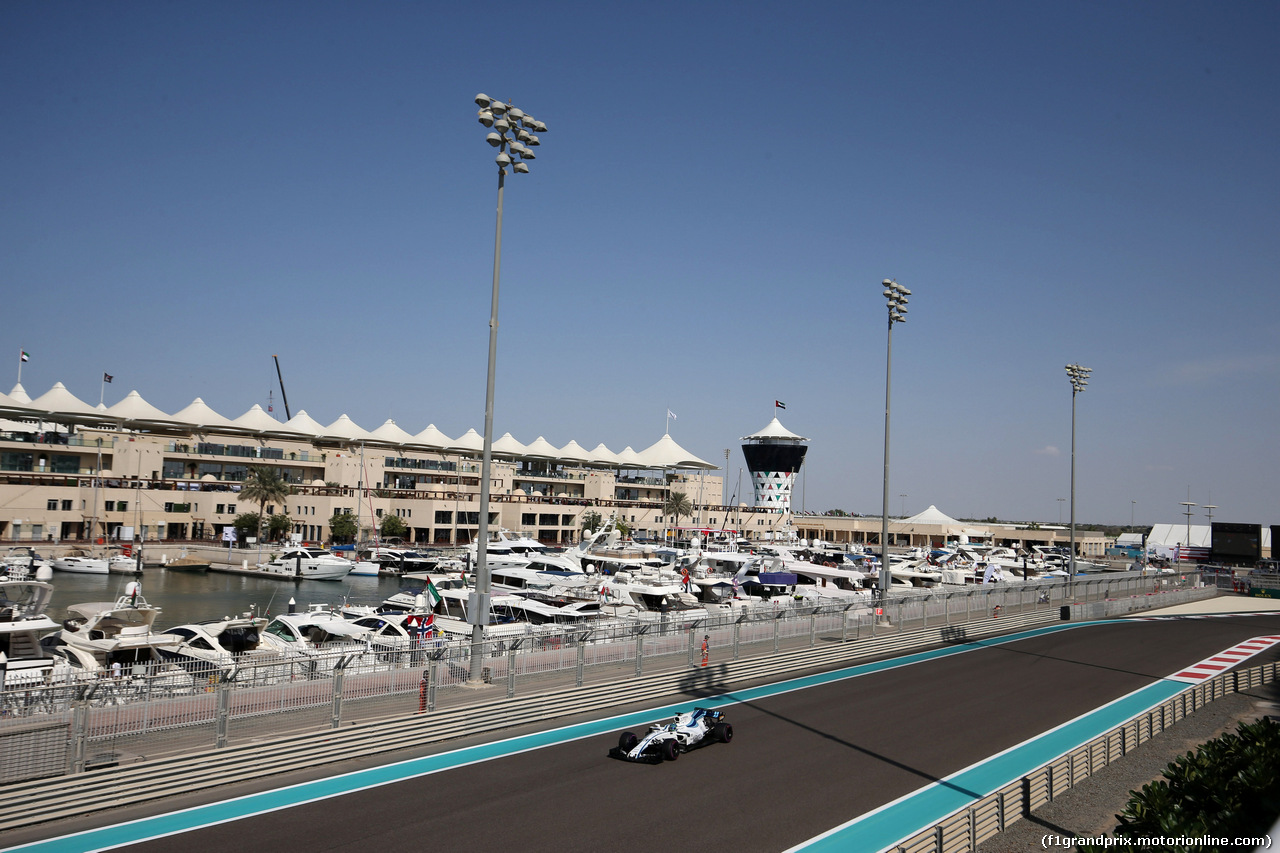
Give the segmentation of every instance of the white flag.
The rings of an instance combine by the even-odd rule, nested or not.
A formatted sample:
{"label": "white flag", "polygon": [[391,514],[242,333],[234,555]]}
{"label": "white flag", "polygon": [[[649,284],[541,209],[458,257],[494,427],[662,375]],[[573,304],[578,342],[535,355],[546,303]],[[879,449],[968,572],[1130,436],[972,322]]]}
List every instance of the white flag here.
{"label": "white flag", "polygon": [[677,417],[670,409],[668,409],[667,416],[668,418],[673,419],[673,420],[678,418]]}

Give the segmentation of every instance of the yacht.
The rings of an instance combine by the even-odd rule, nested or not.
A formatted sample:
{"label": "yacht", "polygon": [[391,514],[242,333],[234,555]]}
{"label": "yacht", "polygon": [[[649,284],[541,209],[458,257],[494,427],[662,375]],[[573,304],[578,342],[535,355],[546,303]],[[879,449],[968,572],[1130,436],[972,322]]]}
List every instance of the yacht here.
{"label": "yacht", "polygon": [[51,570],[50,563],[42,558],[30,546],[17,546],[10,549],[0,561],[0,578],[6,579],[10,581],[39,580],[42,568],[47,572]]}
{"label": "yacht", "polygon": [[259,564],[259,569],[262,573],[297,580],[342,580],[351,572],[352,562],[328,553],[322,550],[299,547],[291,547],[267,563]]}
{"label": "yacht", "polygon": [[107,574],[109,570],[107,560],[88,556],[81,551],[72,551],[65,555],[52,560],[51,567],[55,570],[71,573],[92,574]]}
{"label": "yacht", "polygon": [[656,571],[618,571],[610,577],[603,578],[599,588],[600,611],[607,616],[673,625],[694,624],[705,619],[708,614],[695,595],[682,589],[681,582]]}
{"label": "yacht", "polygon": [[182,641],[176,636],[153,633],[152,628],[161,608],[150,605],[143,596],[140,583],[133,581],[126,585],[124,593],[113,602],[93,602],[74,605],[67,608],[70,616],[63,621],[61,630],[42,639],[41,644],[46,651],[63,655],[72,666],[93,673],[123,673],[131,675],[148,675],[164,665],[160,650],[177,646]]}
{"label": "yacht", "polygon": [[268,620],[246,613],[241,616],[188,624],[168,629],[161,634],[179,637],[180,643],[175,647],[160,648],[160,656],[194,675],[207,675],[217,671],[230,671],[242,662],[253,663],[280,656],[275,650],[262,648],[262,630]]}
{"label": "yacht", "polygon": [[0,582],[0,651],[7,657],[6,666],[0,672],[0,690],[20,688],[63,679],[72,672],[65,658],[54,655],[40,645],[39,635],[58,630],[59,625],[44,612],[54,590],[50,583],[23,580]]}

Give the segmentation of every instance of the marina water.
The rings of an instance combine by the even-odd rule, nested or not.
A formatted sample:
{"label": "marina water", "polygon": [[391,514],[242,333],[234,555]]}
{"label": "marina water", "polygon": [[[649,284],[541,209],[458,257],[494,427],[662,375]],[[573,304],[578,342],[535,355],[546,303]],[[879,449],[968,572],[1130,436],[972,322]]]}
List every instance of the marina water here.
{"label": "marina water", "polygon": [[300,611],[310,604],[339,606],[345,602],[376,606],[400,589],[399,576],[349,576],[342,581],[293,581],[216,572],[195,572],[148,568],[139,576],[120,574],[97,575],[53,572],[54,591],[48,614],[56,620],[64,619],[69,606],[87,602],[110,601],[123,594],[126,584],[136,579],[141,581],[143,594],[149,603],[163,609],[155,625],[159,630],[187,623],[220,619],[225,616],[242,614],[256,604],[257,615],[272,615],[287,612],[289,599],[294,598]]}

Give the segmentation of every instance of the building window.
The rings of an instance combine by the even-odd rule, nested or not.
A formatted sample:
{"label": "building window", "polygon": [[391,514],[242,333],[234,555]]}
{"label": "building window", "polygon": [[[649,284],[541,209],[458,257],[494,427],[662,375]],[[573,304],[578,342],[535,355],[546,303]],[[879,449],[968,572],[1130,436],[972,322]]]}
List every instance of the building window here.
{"label": "building window", "polygon": [[122,512],[126,512],[128,509],[128,501],[118,501],[116,505],[118,511]]}
{"label": "building window", "polygon": [[47,499],[46,509],[50,511],[56,511],[58,508],[58,499]]}
{"label": "building window", "polygon": [[215,514],[223,514],[225,510],[225,504],[216,504],[215,510]]}
{"label": "building window", "polygon": [[115,512],[115,502],[109,500],[104,502],[104,512]]}
{"label": "building window", "polygon": [[445,511],[437,510],[435,513],[435,524],[439,525],[446,524],[450,524],[452,521],[452,511]]}
{"label": "building window", "polygon": [[61,509],[64,511],[71,511],[73,507],[73,501],[69,499],[61,501]]}
{"label": "building window", "polygon": [[236,504],[227,504],[227,512],[230,514],[234,514],[236,511]]}

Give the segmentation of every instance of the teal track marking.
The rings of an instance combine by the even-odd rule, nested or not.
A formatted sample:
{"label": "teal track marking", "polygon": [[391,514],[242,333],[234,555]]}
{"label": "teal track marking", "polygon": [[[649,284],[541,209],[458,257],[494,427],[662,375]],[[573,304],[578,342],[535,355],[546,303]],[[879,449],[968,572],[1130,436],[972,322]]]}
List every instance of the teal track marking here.
{"label": "teal track marking", "polygon": [[1190,687],[1183,682],[1162,681],[1149,685],[1034,738],[868,813],[787,851],[858,853],[879,853],[1019,778],[1028,774]]}
{"label": "teal track marking", "polygon": [[[1012,634],[811,675],[689,702],[668,705],[467,747],[146,818],[8,848],[12,853],[87,853],[155,839],[464,766],[607,733],[684,712],[694,707],[720,707],[759,699],[1059,631],[1100,624],[1095,622],[1054,625]],[[945,816],[975,797],[965,792],[982,789],[984,794],[1039,766],[1131,716],[1187,688],[1187,684],[1159,682],[957,774],[806,843],[805,850],[879,850],[904,836],[903,826],[927,826],[931,815]],[[895,838],[879,846],[863,846],[863,838],[883,837],[892,832]],[[855,847],[847,846],[853,836],[841,835],[857,826]],[[911,806],[918,796],[928,805]]]}

